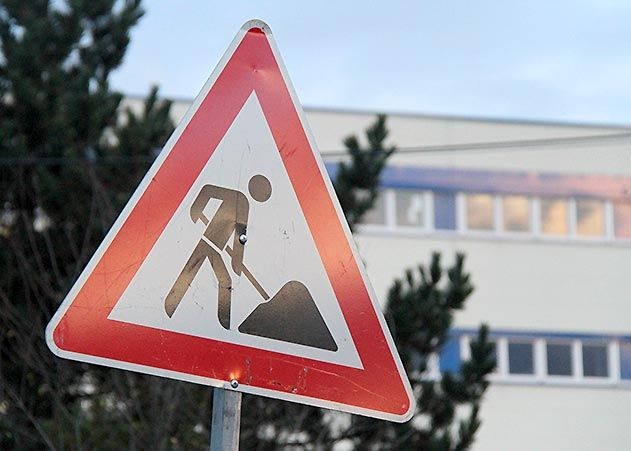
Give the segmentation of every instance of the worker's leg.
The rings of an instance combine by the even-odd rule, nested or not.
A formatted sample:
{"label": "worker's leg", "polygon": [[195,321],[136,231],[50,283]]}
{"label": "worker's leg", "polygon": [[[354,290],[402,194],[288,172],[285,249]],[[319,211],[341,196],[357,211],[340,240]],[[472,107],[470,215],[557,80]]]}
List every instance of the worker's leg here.
{"label": "worker's leg", "polygon": [[226,329],[230,329],[231,300],[232,286],[232,280],[223,260],[221,257],[220,253],[213,248],[209,247],[211,253],[209,257],[212,267],[218,283],[218,318],[221,325]]}
{"label": "worker's leg", "polygon": [[204,240],[200,240],[197,246],[181,272],[165,300],[165,311],[170,318],[178,306],[205,259],[210,260],[213,250]]}

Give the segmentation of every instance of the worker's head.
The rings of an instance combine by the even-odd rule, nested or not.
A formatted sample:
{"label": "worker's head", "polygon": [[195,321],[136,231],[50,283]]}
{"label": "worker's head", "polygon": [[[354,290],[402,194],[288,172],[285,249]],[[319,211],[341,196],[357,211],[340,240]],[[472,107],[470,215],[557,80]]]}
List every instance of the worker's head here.
{"label": "worker's head", "polygon": [[252,177],[249,181],[248,188],[249,192],[253,199],[259,202],[265,202],[270,198],[272,190],[271,183],[265,176],[259,174]]}

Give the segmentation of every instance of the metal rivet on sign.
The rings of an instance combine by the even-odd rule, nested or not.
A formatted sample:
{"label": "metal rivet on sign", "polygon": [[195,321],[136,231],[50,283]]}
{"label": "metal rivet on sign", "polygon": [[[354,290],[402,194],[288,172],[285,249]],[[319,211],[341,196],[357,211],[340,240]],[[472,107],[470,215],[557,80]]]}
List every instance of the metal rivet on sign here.
{"label": "metal rivet on sign", "polygon": [[239,382],[235,379],[234,379],[230,382],[230,386],[234,389],[235,389],[239,386]]}
{"label": "metal rivet on sign", "polygon": [[245,234],[241,234],[239,237],[239,241],[241,244],[245,244],[247,241],[247,236]]}

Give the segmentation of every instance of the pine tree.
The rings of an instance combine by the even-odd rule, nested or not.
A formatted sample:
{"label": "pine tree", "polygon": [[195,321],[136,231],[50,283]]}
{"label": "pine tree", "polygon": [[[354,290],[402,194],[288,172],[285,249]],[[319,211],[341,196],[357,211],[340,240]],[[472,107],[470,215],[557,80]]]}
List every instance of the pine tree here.
{"label": "pine tree", "polygon": [[[443,373],[439,381],[432,380],[427,373],[430,356],[438,355],[449,338],[454,312],[463,308],[473,289],[469,274],[464,271],[464,255],[458,254],[454,265],[445,272],[440,261],[440,255],[435,253],[428,268],[419,265],[418,274],[408,269],[403,279],[395,281],[388,294],[385,313],[394,341],[414,390],[417,405],[415,419],[423,419],[421,428],[414,419],[401,425],[354,415],[350,428],[331,440],[351,439],[357,449],[381,449],[460,451],[469,448],[480,425],[479,410],[482,397],[488,385],[486,378],[495,368],[494,348],[488,341],[488,328],[481,325],[477,338],[471,343],[471,358],[462,364],[459,374]],[[378,116],[376,121],[366,131],[370,149],[360,149],[357,137],[351,136],[345,140],[351,162],[341,164],[335,185],[347,218],[354,224],[375,204],[379,182],[379,176],[394,148],[385,148],[383,142],[388,134],[385,116]],[[467,418],[458,418],[456,410],[463,407],[468,410]],[[357,189],[370,194],[358,200]],[[453,432],[457,424],[457,435]]]}
{"label": "pine tree", "polygon": [[354,135],[347,137],[344,142],[350,161],[343,161],[339,163],[334,185],[337,196],[350,228],[354,229],[356,224],[360,222],[365,213],[372,208],[378,196],[379,178],[388,158],[396,150],[394,146],[387,147],[383,144],[388,135],[385,115],[378,115],[376,120],[366,131],[366,137],[368,144],[368,149],[362,149],[358,138]]}
{"label": "pine tree", "polygon": [[[469,448],[480,425],[479,410],[482,397],[488,385],[487,377],[495,367],[493,347],[488,341],[488,327],[481,326],[477,337],[471,344],[471,358],[463,363],[458,373],[444,372],[439,381],[428,377],[429,356],[438,355],[450,336],[449,331],[452,325],[454,312],[463,308],[466,300],[473,291],[469,275],[464,270],[464,256],[458,253],[454,265],[445,272],[440,261],[440,255],[435,253],[428,268],[419,265],[417,275],[409,269],[403,279],[395,281],[388,294],[386,312],[386,317],[395,342],[415,394],[417,407],[415,417],[423,420],[420,427],[414,420],[403,424],[395,424],[355,416],[350,434],[359,449],[396,449],[449,451],[464,450]],[[466,418],[459,418],[456,411],[464,407],[468,413]],[[457,424],[458,434],[453,432]]]}
{"label": "pine tree", "polygon": [[170,105],[157,99],[157,91],[152,91],[140,116],[127,112],[125,121],[119,121],[122,95],[109,88],[109,74],[121,64],[129,42],[129,32],[143,14],[139,0],[69,0],[65,3],[42,0],[1,0],[0,13],[0,173],[0,449],[156,449],[177,448],[174,436],[194,444],[196,439],[206,442],[205,429],[195,434],[192,427],[199,417],[195,407],[210,399],[187,385],[129,373],[57,359],[46,347],[43,335],[47,322],[112,223],[153,158],[152,150],[162,145],[174,126],[168,117]]}

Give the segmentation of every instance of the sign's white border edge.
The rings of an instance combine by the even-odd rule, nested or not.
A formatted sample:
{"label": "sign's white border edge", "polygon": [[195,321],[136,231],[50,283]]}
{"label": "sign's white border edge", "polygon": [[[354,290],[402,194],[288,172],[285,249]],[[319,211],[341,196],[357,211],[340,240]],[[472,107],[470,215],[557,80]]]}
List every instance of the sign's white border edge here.
{"label": "sign's white border edge", "polygon": [[267,38],[306,135],[330,197],[332,201],[373,306],[407,394],[409,401],[408,411],[400,415],[294,394],[271,390],[240,384],[236,391],[269,397],[294,402],[303,402],[310,405],[397,422],[405,422],[413,417],[415,406],[415,400],[407,377],[373,289],[361,264],[358,259],[358,252],[316,145],[311,131],[274,39],[270,27],[262,20],[254,19],[248,21],[242,26],[171,136],[122,211],[47,325],[45,333],[46,342],[50,350],[57,356],[73,360],[180,380],[226,389],[233,389],[225,381],[142,365],[63,350],[56,345],[53,338],[54,331],[77,295],[145,191],[155,175],[166,159],[194,115],[248,31],[253,28],[260,28]]}

